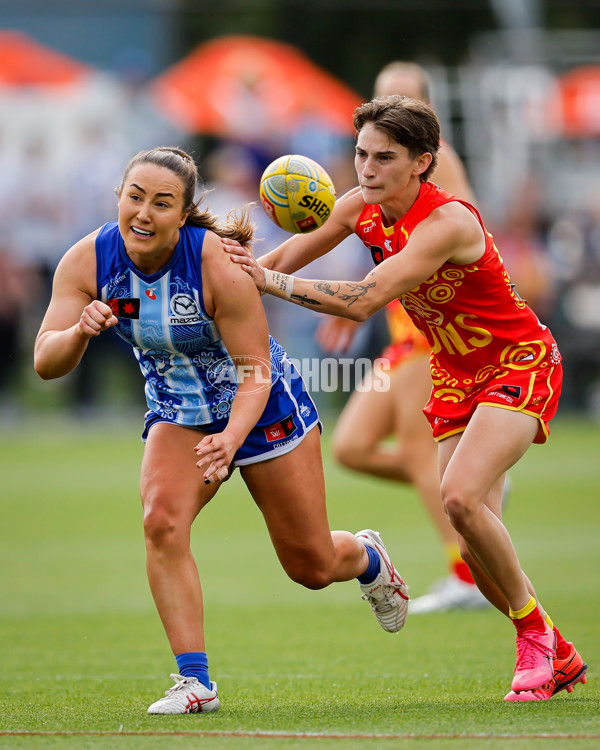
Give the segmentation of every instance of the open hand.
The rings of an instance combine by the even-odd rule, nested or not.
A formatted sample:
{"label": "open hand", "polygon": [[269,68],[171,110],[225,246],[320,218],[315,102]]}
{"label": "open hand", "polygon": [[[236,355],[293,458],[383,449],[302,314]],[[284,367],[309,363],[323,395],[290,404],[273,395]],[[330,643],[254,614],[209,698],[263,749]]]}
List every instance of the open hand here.
{"label": "open hand", "polygon": [[263,266],[260,265],[254,257],[251,249],[241,245],[238,241],[228,238],[221,238],[222,245],[225,252],[229,253],[232,261],[241,265],[242,269],[250,275],[254,282],[259,292],[263,293],[265,288],[265,274]]}

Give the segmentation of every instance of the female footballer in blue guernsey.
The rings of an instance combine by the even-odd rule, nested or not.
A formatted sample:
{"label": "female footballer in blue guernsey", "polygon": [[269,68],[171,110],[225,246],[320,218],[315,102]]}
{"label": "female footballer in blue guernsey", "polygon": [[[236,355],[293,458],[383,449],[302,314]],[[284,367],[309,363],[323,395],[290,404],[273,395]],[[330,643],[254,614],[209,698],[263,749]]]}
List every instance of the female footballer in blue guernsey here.
{"label": "female footballer in blue guernsey", "polygon": [[225,227],[194,201],[199,176],[193,158],[178,148],[158,148],[135,155],[126,167],[118,193],[118,222],[110,222],[77,242],[63,257],[54,276],[52,297],[35,344],[35,369],[44,380],[62,377],[77,367],[91,339],[112,328],[132,347],[143,374],[148,411],[145,417],[141,487],[149,585],[177,664],[173,687],[147,710],[154,715],[218,711],[217,683],[210,681],[204,636],[202,592],[198,570],[190,549],[190,529],[196,517],[236,466],[263,515],[279,560],[291,579],[312,590],[355,578],[382,628],[395,633],[405,624],[408,597],[406,586],[391,562],[377,531],[330,531],[326,507],[318,414],[305,386],[282,347],[269,336],[264,311],[254,281],[221,250],[221,236],[247,244],[254,236],[247,211],[229,218]]}

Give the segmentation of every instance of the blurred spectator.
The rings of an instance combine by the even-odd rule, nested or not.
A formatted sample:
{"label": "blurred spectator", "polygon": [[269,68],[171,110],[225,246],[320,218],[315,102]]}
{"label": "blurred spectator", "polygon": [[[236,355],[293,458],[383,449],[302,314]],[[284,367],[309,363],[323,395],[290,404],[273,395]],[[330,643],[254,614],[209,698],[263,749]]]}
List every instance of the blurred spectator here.
{"label": "blurred spectator", "polygon": [[538,181],[531,176],[513,195],[506,214],[500,227],[491,230],[498,249],[517,292],[529,305],[543,322],[548,322],[552,315],[556,301],[556,273],[544,239],[545,225],[545,218],[543,210],[543,197]]}
{"label": "blurred spectator", "polygon": [[114,220],[117,208],[117,200],[114,190],[121,178],[122,162],[131,157],[123,140],[117,137],[101,122],[94,120],[81,120],[75,129],[70,160],[66,166],[66,176],[68,191],[68,236],[60,254],[80,238],[108,221]]}
{"label": "blurred spectator", "polygon": [[[34,270],[48,283],[52,272],[63,252],[66,235],[68,208],[66,184],[63,172],[59,170],[53,154],[53,145],[43,133],[33,133],[25,140],[20,157],[12,160],[8,172],[2,175],[4,186],[3,192],[7,197],[3,209],[3,223],[9,230],[10,244],[17,254],[17,262]],[[46,305],[46,299],[41,299],[40,310]]]}
{"label": "blurred spectator", "polygon": [[557,272],[558,286],[558,301],[552,325],[563,356],[564,375],[563,402],[571,408],[600,415],[600,212],[592,200],[589,205],[580,207],[579,211],[568,211],[556,218],[549,231],[548,238],[549,251]]}
{"label": "blurred spectator", "polygon": [[0,405],[3,409],[15,407],[11,395],[12,386],[18,381],[22,365],[22,348],[24,320],[25,314],[30,308],[33,300],[37,297],[38,286],[30,271],[18,262],[12,249],[5,245],[0,247]]}

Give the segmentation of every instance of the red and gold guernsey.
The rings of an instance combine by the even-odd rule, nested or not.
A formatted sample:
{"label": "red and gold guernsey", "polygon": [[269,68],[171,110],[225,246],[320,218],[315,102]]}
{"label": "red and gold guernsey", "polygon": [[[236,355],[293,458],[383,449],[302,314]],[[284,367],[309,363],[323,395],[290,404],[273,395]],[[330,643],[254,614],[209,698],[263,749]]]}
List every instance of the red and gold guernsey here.
{"label": "red and gold guernsey", "polygon": [[[477,210],[465,201],[459,201],[471,211],[481,225],[485,238],[485,250],[479,261],[466,265],[446,263],[428,279],[400,297],[402,304],[416,327],[424,334],[431,348],[431,370],[434,387],[433,397],[449,404],[457,404],[485,386],[488,382],[518,371],[523,374],[558,365],[560,356],[553,336],[515,291],[498,251]],[[356,224],[356,234],[370,250],[376,264],[402,251],[416,226],[440,206],[459,199],[428,181],[421,185],[419,196],[408,212],[391,227],[384,226],[379,205],[366,205]]]}

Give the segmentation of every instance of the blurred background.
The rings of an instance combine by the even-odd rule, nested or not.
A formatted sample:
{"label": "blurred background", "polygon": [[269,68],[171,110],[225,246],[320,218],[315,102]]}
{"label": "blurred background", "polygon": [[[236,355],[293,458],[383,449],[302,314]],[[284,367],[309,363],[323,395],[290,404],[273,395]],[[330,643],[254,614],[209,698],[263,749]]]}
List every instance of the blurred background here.
{"label": "blurred background", "polygon": [[[32,345],[49,298],[52,275],[58,261],[72,243],[117,215],[114,189],[130,156],[154,145],[180,145],[193,152],[209,192],[205,200],[219,215],[258,199],[258,180],[267,163],[285,153],[301,153],[320,161],[331,174],[339,195],[354,185],[352,111],[357,104],[371,98],[374,80],[381,67],[396,59],[421,63],[432,79],[434,105],[442,123],[442,133],[463,158],[482,213],[520,293],[555,334],[565,359],[565,386],[561,410],[600,417],[600,0],[314,0],[310,3],[291,0],[71,0],[0,0],[0,430],[43,412],[64,412],[85,418],[113,413],[143,415],[143,382],[132,354],[110,333],[92,342],[81,366],[70,376],[55,382],[40,382],[32,368]],[[266,302],[272,332],[296,359],[320,355],[314,336],[317,315],[273,300]],[[362,244],[349,240],[305,276],[359,278],[371,267]],[[388,333],[378,317],[362,330],[351,354],[356,357],[378,355]],[[287,237],[255,207],[258,256]],[[348,394],[319,393],[319,407],[336,411]]]}

